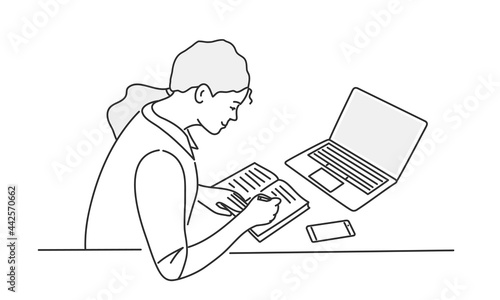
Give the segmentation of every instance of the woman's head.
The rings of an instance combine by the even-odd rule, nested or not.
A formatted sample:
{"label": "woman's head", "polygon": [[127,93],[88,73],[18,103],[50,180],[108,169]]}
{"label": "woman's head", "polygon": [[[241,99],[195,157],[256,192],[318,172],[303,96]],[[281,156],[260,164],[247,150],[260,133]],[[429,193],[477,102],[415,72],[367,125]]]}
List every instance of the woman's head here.
{"label": "woman's head", "polygon": [[203,107],[198,119],[200,125],[212,134],[216,134],[226,127],[228,122],[232,120],[237,120],[237,110],[240,104],[244,102],[246,98],[250,98],[251,92],[249,88],[250,78],[245,58],[238,53],[232,44],[224,40],[209,41],[198,41],[179,54],[174,61],[170,81],[170,91],[184,93],[188,91],[194,91],[194,100]]}
{"label": "woman's head", "polygon": [[[109,123],[116,138],[137,111],[145,104],[167,98],[172,93],[189,93],[197,105],[197,119],[200,125],[212,134],[216,134],[226,127],[229,120],[237,120],[237,108],[247,97],[251,103],[250,77],[245,58],[238,53],[232,44],[224,40],[216,40],[214,41],[198,41],[177,55],[172,66],[169,89],[161,89],[139,84],[134,84],[128,87],[124,98],[110,106],[107,113]],[[130,109],[134,107],[138,108],[136,110]]]}

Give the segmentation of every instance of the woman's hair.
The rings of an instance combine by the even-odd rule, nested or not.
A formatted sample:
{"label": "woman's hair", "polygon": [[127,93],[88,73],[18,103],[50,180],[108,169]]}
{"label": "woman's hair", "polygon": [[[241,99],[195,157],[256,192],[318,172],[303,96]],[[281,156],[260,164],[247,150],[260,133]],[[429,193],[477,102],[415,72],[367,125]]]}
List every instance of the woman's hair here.
{"label": "woman's hair", "polygon": [[239,54],[234,46],[230,42],[223,40],[216,40],[214,41],[198,41],[179,54],[174,61],[172,68],[169,87],[173,91],[185,92],[191,88],[206,84],[210,89],[213,95],[219,92],[229,92],[234,91],[238,92],[249,87],[250,77],[245,58]]}
{"label": "woman's hair", "polygon": [[[230,42],[224,40],[198,41],[177,55],[173,63],[170,79],[169,88],[157,88],[141,84],[133,84],[128,87],[124,98],[108,107],[107,118],[116,139],[125,127],[141,108],[148,103],[170,97],[172,92],[185,92],[192,88],[196,88],[203,84],[207,85],[213,95],[222,92],[239,92],[249,87],[250,77],[245,58],[239,54]],[[251,90],[247,95],[250,99]]]}

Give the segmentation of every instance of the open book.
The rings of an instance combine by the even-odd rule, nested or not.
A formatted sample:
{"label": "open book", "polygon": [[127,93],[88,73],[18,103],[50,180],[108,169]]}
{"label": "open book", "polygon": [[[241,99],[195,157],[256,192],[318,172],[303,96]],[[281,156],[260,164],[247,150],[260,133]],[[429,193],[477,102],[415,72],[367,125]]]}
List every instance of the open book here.
{"label": "open book", "polygon": [[279,179],[275,174],[256,163],[252,164],[217,183],[213,187],[225,188],[233,190],[239,193],[245,199],[246,205],[256,195],[261,193],[271,197],[277,197],[281,199],[278,212],[274,220],[270,224],[255,226],[249,232],[260,242],[261,242],[309,209],[308,201],[301,197],[289,184],[284,181]]}

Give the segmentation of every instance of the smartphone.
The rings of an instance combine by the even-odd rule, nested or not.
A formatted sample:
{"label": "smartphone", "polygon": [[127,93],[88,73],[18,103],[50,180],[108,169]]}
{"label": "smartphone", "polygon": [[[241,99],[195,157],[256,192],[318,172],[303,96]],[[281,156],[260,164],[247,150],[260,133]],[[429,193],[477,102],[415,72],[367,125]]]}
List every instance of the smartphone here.
{"label": "smartphone", "polygon": [[306,228],[310,239],[313,243],[318,242],[343,238],[355,236],[355,232],[350,223],[348,219],[339,221],[324,223],[309,225]]}

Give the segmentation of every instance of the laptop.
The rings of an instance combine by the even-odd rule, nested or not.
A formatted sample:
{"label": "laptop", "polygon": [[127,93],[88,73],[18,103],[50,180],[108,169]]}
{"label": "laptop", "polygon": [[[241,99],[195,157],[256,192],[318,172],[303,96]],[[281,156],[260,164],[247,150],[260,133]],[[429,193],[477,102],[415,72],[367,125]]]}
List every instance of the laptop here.
{"label": "laptop", "polygon": [[427,126],[426,121],[359,88],[353,88],[344,106],[329,138],[288,159],[285,164],[322,191],[351,211],[357,211],[397,182],[411,157]]}

